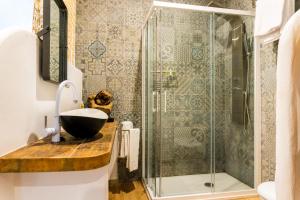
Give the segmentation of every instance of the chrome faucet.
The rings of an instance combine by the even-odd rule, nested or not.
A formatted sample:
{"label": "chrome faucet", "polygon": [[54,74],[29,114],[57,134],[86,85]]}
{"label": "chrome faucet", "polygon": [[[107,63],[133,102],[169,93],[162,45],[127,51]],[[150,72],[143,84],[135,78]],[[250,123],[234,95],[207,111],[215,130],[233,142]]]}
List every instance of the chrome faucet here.
{"label": "chrome faucet", "polygon": [[59,84],[59,86],[56,95],[56,100],[55,119],[55,127],[53,128],[47,128],[45,129],[47,136],[51,135],[52,137],[52,139],[51,139],[53,143],[57,143],[60,142],[60,138],[61,124],[59,115],[60,113],[60,107],[61,95],[64,88],[69,88],[71,87],[73,91],[73,101],[75,104],[78,103],[79,100],[77,90],[75,85],[72,81],[66,80]]}

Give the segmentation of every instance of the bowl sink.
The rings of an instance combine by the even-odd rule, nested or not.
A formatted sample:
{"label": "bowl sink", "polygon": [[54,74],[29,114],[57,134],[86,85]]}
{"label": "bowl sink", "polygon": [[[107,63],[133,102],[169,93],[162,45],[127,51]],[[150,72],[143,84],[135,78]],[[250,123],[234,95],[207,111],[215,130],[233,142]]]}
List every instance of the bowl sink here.
{"label": "bowl sink", "polygon": [[101,129],[104,125],[108,118],[108,115],[104,112],[100,110],[90,108],[87,108],[83,109],[78,109],[65,112],[61,113],[60,116],[61,124],[65,131],[71,135],[77,138],[91,138],[95,136]]}

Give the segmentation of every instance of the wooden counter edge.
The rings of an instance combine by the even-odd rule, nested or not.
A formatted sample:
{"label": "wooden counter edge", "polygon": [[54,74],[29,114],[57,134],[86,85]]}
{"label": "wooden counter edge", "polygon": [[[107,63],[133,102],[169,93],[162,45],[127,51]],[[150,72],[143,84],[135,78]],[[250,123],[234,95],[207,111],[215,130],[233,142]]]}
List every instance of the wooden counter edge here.
{"label": "wooden counter edge", "polygon": [[[118,128],[118,122],[113,122],[115,126],[114,129],[108,150],[103,153],[96,156],[76,157],[62,157],[54,158],[50,157],[40,158],[6,158],[0,157],[0,173],[16,173],[37,172],[56,172],[77,171],[81,171],[97,169],[105,166],[109,164],[111,157],[113,149],[114,143]],[[24,148],[23,146],[18,149]]]}

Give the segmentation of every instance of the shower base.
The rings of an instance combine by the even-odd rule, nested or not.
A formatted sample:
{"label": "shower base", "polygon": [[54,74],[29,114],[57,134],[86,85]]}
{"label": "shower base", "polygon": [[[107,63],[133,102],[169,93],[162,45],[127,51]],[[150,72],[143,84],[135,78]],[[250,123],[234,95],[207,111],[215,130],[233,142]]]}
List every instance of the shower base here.
{"label": "shower base", "polygon": [[[182,176],[166,177],[162,177],[161,182],[161,197],[154,197],[151,189],[147,188],[149,196],[152,200],[161,199],[195,199],[228,199],[229,197],[250,196],[255,196],[256,194],[255,190],[242,182],[226,173],[216,173],[215,176],[214,188],[209,187],[207,183],[211,183],[211,174],[188,175]],[[158,183],[159,179],[157,178],[156,182]]]}

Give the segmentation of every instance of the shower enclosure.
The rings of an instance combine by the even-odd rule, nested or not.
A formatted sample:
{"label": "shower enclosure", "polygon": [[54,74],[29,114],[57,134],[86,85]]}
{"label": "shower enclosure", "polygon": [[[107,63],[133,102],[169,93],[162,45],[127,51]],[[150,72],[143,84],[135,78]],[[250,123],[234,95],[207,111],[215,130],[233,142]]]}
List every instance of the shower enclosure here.
{"label": "shower enclosure", "polygon": [[205,197],[217,196],[221,193],[231,195],[247,192],[253,192],[254,182],[254,79],[253,26],[254,14],[250,11],[235,10],[216,7],[195,6],[191,5],[161,2],[154,1],[154,4],[143,28],[143,181],[152,199],[163,197],[189,196],[193,195]]}

